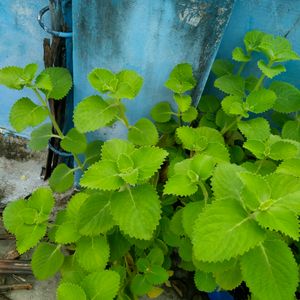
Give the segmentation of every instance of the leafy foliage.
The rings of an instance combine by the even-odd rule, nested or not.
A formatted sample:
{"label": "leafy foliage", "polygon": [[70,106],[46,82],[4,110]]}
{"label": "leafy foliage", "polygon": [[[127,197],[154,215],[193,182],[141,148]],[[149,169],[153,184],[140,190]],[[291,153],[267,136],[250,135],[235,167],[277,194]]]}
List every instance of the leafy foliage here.
{"label": "leafy foliage", "polygon": [[[114,72],[101,68],[94,69],[87,77],[91,85],[100,94],[84,98],[75,109],[73,116],[75,127],[65,133],[60,129],[47,103],[48,98],[58,100],[65,97],[72,85],[70,74],[63,68],[48,68],[37,75],[37,65],[31,64],[24,68],[10,67],[0,69],[0,84],[17,90],[25,88],[32,89],[40,104],[23,97],[15,103],[10,114],[11,125],[18,131],[38,126],[32,133],[30,147],[36,151],[47,147],[49,138],[59,139],[61,148],[73,155],[77,165],[73,168],[62,163],[55,168],[49,181],[50,188],[39,188],[27,199],[20,199],[7,205],[3,213],[3,221],[7,230],[16,236],[17,249],[21,254],[34,247],[32,266],[34,276],[43,280],[60,271],[61,279],[57,292],[58,299],[130,300],[146,294],[151,298],[158,297],[163,291],[161,285],[170,285],[169,279],[176,267],[194,273],[195,285],[199,290],[209,292],[219,289],[231,290],[245,282],[251,293],[251,299],[294,299],[298,282],[299,244],[300,180],[299,89],[286,82],[274,81],[264,85],[265,77],[272,79],[286,70],[283,62],[300,59],[288,41],[256,30],[247,33],[244,38],[244,47],[236,47],[231,54],[234,62],[220,59],[215,61],[212,71],[216,78],[214,86],[221,91],[214,95],[203,95],[197,107],[192,106],[198,101],[192,95],[197,82],[191,66],[185,62],[174,67],[164,85],[173,93],[170,98],[156,104],[150,112],[152,121],[144,117],[133,124],[128,121],[123,99],[134,99],[143,85],[143,78],[133,70]],[[90,141],[85,133],[114,125],[115,121],[123,124],[128,132],[127,139],[112,139],[105,141]],[[80,191],[71,197],[65,207],[51,215],[54,204],[53,192],[63,192],[73,187],[74,171],[81,171]],[[244,75],[244,68],[253,61],[261,77]],[[257,62],[253,52],[261,52]],[[273,120],[266,119],[269,110],[272,114]],[[49,116],[52,123],[41,124]]]}

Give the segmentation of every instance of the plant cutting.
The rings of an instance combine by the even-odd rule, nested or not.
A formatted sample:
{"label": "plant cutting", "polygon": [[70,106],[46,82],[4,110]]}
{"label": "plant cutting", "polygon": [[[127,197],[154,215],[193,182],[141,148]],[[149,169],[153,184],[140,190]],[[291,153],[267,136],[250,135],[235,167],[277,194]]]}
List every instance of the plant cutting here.
{"label": "plant cutting", "polygon": [[[157,103],[151,111],[151,118],[142,118],[133,125],[127,120],[123,99],[133,100],[142,88],[143,78],[131,69],[116,73],[102,68],[94,69],[88,76],[89,83],[98,93],[82,100],[74,110],[74,127],[64,135],[47,106],[48,99],[61,100],[72,87],[71,75],[64,68],[49,68],[36,75],[37,65],[31,64],[24,67],[7,67],[0,70],[0,83],[14,89],[30,88],[35,95],[37,103],[28,98],[22,98],[13,105],[10,115],[10,123],[18,132],[30,127],[36,127],[31,134],[30,147],[34,150],[44,149],[51,137],[59,138],[62,149],[73,154],[76,165],[72,169],[63,163],[56,167],[49,181],[50,186],[37,189],[28,200],[20,199],[7,205],[3,214],[5,228],[16,236],[17,251],[21,254],[33,248],[32,269],[37,279],[44,280],[60,272],[61,280],[56,293],[59,300],[72,299],[86,300],[136,299],[145,294],[154,299],[163,292],[162,285],[169,285],[175,269],[182,269],[193,273],[195,285],[200,291],[231,290],[243,284],[249,289],[249,298],[255,300],[294,300],[298,285],[300,185],[300,120],[297,114],[300,108],[300,90],[287,82],[271,80],[285,70],[283,62],[299,59],[287,39],[252,30],[244,38],[245,49],[235,48],[231,54],[235,63],[225,60],[216,60],[212,70],[216,77],[214,85],[222,94],[220,99],[215,96],[203,96],[197,108],[192,105],[191,92],[196,84],[191,65],[184,63],[175,66],[164,86],[173,92],[173,101]],[[86,133],[109,126],[120,121],[128,130],[127,139],[87,142]],[[53,192],[62,193],[73,187],[75,171],[81,171],[80,191],[71,197],[65,208],[59,211],[53,220],[50,215],[55,203]],[[261,76],[243,76],[250,61],[256,62]]]}

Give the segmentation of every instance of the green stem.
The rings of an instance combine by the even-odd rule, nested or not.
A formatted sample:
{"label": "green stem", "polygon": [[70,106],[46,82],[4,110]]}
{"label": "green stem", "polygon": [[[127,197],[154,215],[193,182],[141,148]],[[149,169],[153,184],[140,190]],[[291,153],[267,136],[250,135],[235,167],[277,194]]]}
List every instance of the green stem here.
{"label": "green stem", "polygon": [[81,170],[84,170],[84,166],[77,155],[78,154],[72,153],[73,156],[75,161],[76,161],[77,165],[79,166]]}
{"label": "green stem", "polygon": [[209,197],[209,195],[205,185],[203,181],[201,180],[199,180],[198,184],[202,191],[204,198],[205,205],[206,207]]}
{"label": "green stem", "polygon": [[[265,80],[266,75],[262,74],[257,83],[255,87],[254,86],[254,91],[257,91],[260,87],[263,82],[264,78]],[[267,66],[270,67],[273,65],[273,61],[271,60],[270,60]]]}
{"label": "green stem", "polygon": [[226,126],[221,130],[221,134],[223,135],[228,131],[242,119],[242,116],[237,117],[232,123],[231,123],[227,126]]}
{"label": "green stem", "polygon": [[243,62],[240,67],[237,73],[237,75],[240,75],[244,69],[247,63],[248,62]]}

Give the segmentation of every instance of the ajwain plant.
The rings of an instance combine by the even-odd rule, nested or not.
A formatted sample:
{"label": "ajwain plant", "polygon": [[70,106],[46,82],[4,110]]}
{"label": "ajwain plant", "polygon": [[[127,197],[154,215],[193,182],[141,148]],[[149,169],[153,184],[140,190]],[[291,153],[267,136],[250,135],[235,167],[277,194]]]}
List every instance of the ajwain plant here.
{"label": "ajwain plant", "polygon": [[[103,69],[95,69],[87,76],[91,86],[99,93],[83,99],[74,110],[74,128],[64,135],[50,111],[47,103],[50,98],[58,101],[66,95],[72,86],[71,75],[64,68],[48,68],[36,76],[37,65],[31,64],[24,67],[7,67],[0,70],[0,83],[12,89],[30,88],[36,96],[37,103],[28,98],[21,98],[13,106],[10,113],[10,123],[18,132],[30,127],[38,127],[32,131],[30,145],[33,150],[45,149],[51,137],[59,138],[63,149],[73,154],[76,165],[73,169],[62,163],[56,167],[49,181],[50,188],[44,187],[37,189],[28,200],[21,199],[8,204],[3,214],[5,228],[16,236],[17,249],[21,255],[33,247],[32,270],[37,279],[46,279],[59,272],[61,280],[56,293],[59,300],[77,299],[84,300],[136,299],[146,294],[153,299],[163,292],[162,285],[170,285],[169,279],[178,268],[194,273],[195,286],[201,291],[232,290],[242,284],[249,288],[249,300],[295,300],[298,283],[300,189],[300,90],[287,82],[269,80],[286,70],[282,62],[300,59],[286,39],[257,31],[250,31],[244,38],[245,49],[235,48],[231,55],[236,64],[226,60],[216,60],[212,71],[217,77],[214,84],[222,94],[221,100],[215,96],[202,96],[198,108],[193,107],[190,93],[196,85],[191,66],[185,63],[175,66],[164,86],[173,92],[173,102],[160,102],[151,109],[151,120],[143,117],[133,125],[128,120],[122,99],[135,99],[144,81],[135,71],[126,70],[116,73]],[[121,121],[128,130],[128,139],[87,142],[85,134]],[[55,203],[53,192],[65,192],[73,186],[74,171],[83,171],[80,183],[81,189],[53,219],[50,215]],[[259,78],[253,75],[245,76],[245,68],[250,61],[255,61],[261,73]]]}

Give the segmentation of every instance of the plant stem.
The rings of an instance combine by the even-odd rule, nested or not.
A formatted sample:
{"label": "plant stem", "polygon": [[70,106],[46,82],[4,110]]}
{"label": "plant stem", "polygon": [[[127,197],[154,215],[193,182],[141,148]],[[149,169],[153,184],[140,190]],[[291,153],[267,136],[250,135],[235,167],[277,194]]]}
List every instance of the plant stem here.
{"label": "plant stem", "polygon": [[[256,86],[255,86],[253,91],[257,91],[260,87],[263,82],[264,78],[265,80],[266,75],[262,74],[257,83]],[[267,66],[270,67],[273,65],[273,61],[271,60],[270,60]]]}
{"label": "plant stem", "polygon": [[198,184],[202,191],[204,198],[205,205],[206,207],[209,197],[209,195],[205,185],[203,181],[200,179],[198,183]]}
{"label": "plant stem", "polygon": [[232,123],[231,122],[228,126],[224,127],[221,131],[222,136],[223,135],[235,125],[242,119],[242,116],[237,117]]}
{"label": "plant stem", "polygon": [[240,67],[237,73],[237,75],[240,75],[244,69],[247,63],[248,62],[243,62]]}

